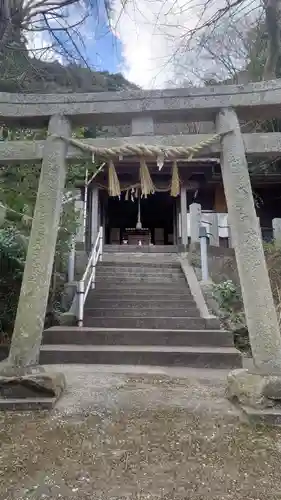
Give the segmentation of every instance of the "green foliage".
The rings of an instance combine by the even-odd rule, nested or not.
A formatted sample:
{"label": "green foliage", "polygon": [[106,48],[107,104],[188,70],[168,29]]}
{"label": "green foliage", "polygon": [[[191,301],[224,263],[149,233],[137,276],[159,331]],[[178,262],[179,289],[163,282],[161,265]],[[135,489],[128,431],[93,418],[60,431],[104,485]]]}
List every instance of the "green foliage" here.
{"label": "green foliage", "polygon": [[8,218],[12,221],[26,234],[27,227],[24,223],[20,214],[26,215],[32,218],[35,203],[40,173],[40,165],[9,165],[11,166],[6,166],[2,169],[0,179],[0,201],[6,206],[18,213],[19,215],[12,212],[9,213]]}
{"label": "green foliage", "polygon": [[127,81],[120,73],[116,74],[111,74],[107,72],[98,72],[77,64],[62,65],[57,61],[47,61],[31,58],[23,45],[16,50],[8,51],[2,61],[0,61],[1,74],[0,81],[0,91],[13,92],[50,93],[92,92],[113,91],[128,89],[137,89],[137,86]]}
{"label": "green foliage", "polygon": [[[0,258],[1,264],[0,287],[0,331],[10,334],[12,332],[21,285],[28,242],[28,237],[30,229],[30,225],[25,225],[20,219],[15,222],[10,220],[6,220],[5,227],[0,228]],[[49,298],[48,312],[52,311],[57,308],[60,301],[60,294],[66,279],[67,257],[70,247],[70,236],[76,232],[77,224],[77,215],[74,208],[74,202],[64,204],[61,218],[57,241]],[[34,206],[35,200],[33,200],[32,206]]]}
{"label": "green foliage", "polygon": [[[16,165],[8,165],[1,168],[0,173],[0,201],[4,207],[8,207],[4,229],[0,228],[2,272],[2,282],[0,279],[0,295],[7,296],[7,301],[2,300],[3,304],[0,313],[0,330],[11,333],[13,326],[20,289],[28,240],[36,199],[41,167],[39,164],[20,164]],[[71,239],[71,235],[75,234],[77,227],[77,216],[73,201],[64,204],[59,227],[50,291],[48,312],[58,308],[60,300],[60,294],[66,279],[67,259]],[[66,182],[66,189],[71,192],[75,186],[84,186],[86,169],[90,177],[100,165],[89,161],[83,161],[79,163],[69,165]],[[2,140],[12,141],[42,139],[46,138],[46,130],[34,130],[19,128],[9,129],[2,127]],[[75,137],[96,137],[101,131],[96,127],[90,128],[81,128],[74,130]]]}
{"label": "green foliage", "polygon": [[[25,260],[26,248],[26,242],[19,231],[13,227],[5,227],[0,230],[0,248],[1,256],[4,261],[7,258],[15,271],[17,276],[20,276],[24,265]],[[1,260],[1,266],[6,263]]]}
{"label": "green foliage", "polygon": [[[23,165],[10,165],[3,168],[0,177],[0,201],[4,206],[9,207],[4,226],[0,230],[1,273],[0,284],[0,330],[10,334],[13,327],[23,272],[29,234],[36,200],[38,184],[40,173],[40,165]],[[74,208],[74,201],[64,204],[60,222],[55,255],[49,301],[49,310],[53,309],[59,301],[59,295],[65,280],[65,273],[67,268],[66,261],[69,248],[71,235],[76,232],[77,224],[77,215]],[[71,167],[68,177],[68,185],[72,185],[79,173],[83,181],[85,176],[85,164]]]}
{"label": "green foliage", "polygon": [[231,312],[237,303],[237,302],[241,300],[241,296],[234,283],[230,280],[226,280],[226,281],[213,285],[212,295],[217,302],[220,308],[227,312]]}
{"label": "green foliage", "polygon": [[[251,352],[242,299],[241,291],[231,280],[227,280],[219,284],[213,285],[212,294],[218,305],[220,318],[224,327],[233,331],[235,344],[241,351],[249,353]],[[264,242],[264,249],[269,277],[275,305],[279,324],[281,327],[281,246],[275,243],[268,243]]]}
{"label": "green foliage", "polygon": [[233,332],[234,343],[237,348],[238,349],[248,355],[251,355],[251,350],[243,307],[241,292],[231,280],[227,280],[213,286],[212,294],[218,305],[219,309],[219,316],[222,323],[225,328]]}
{"label": "green foliage", "polygon": [[[11,334],[15,317],[24,266],[26,250],[26,242],[19,231],[13,227],[0,228],[0,260],[1,264],[0,277],[0,329],[7,334]],[[0,344],[4,339],[0,335]]]}

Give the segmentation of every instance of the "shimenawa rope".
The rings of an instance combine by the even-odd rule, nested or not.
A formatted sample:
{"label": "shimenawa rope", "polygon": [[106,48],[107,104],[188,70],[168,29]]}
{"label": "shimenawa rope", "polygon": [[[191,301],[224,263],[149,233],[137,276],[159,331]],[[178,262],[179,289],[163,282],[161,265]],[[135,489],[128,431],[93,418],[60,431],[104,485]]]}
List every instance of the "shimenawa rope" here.
{"label": "shimenawa rope", "polygon": [[141,144],[134,145],[130,144],[108,148],[104,147],[97,147],[86,143],[80,140],[73,138],[67,138],[62,136],[54,135],[54,137],[60,138],[66,142],[84,151],[88,151],[92,153],[92,155],[98,155],[104,157],[110,158],[118,156],[131,156],[129,155],[157,157],[168,159],[174,159],[193,155],[215,142],[220,138],[222,134],[216,134],[203,141],[201,141],[192,146],[157,146]]}

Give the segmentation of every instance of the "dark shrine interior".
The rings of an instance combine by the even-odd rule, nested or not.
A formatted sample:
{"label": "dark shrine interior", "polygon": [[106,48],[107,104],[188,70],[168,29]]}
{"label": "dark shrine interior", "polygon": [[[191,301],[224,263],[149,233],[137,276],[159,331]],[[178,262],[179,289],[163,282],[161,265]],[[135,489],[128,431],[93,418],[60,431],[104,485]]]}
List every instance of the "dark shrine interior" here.
{"label": "dark shrine interior", "polygon": [[[149,230],[151,244],[167,245],[173,244],[173,240],[175,209],[175,198],[171,197],[169,192],[157,192],[145,198],[141,198],[140,203],[140,211],[142,228]],[[122,244],[123,242],[128,240],[127,230],[136,228],[138,217],[138,198],[125,200],[125,193],[122,193],[120,200],[117,198],[108,197],[106,211],[106,243]]]}

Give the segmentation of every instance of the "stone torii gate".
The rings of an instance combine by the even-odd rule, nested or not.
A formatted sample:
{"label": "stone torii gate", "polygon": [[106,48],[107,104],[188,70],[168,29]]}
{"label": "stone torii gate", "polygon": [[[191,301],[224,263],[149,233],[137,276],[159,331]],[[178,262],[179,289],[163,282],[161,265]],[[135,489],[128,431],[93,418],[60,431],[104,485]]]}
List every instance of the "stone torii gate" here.
{"label": "stone torii gate", "polygon": [[[156,146],[165,152],[172,147],[192,148],[193,144],[212,142],[207,134],[154,136],[154,123],[206,121],[215,123],[217,135],[214,143],[200,150],[200,156],[221,156],[221,167],[246,316],[253,356],[255,373],[241,372],[232,374],[229,380],[230,395],[239,397],[248,383],[251,395],[257,386],[268,387],[268,380],[278,382],[281,375],[281,339],[253,199],[246,156],[279,156],[281,151],[281,133],[256,134],[242,134],[239,122],[278,117],[281,106],[281,81],[272,81],[239,86],[224,86],[153,91],[125,91],[114,93],[53,95],[0,94],[0,112],[4,123],[38,128],[48,123],[48,136],[46,141],[9,141],[0,143],[0,163],[43,161],[22,286],[10,352],[8,360],[0,364],[0,395],[13,394],[13,388],[20,384],[36,387],[50,395],[58,396],[65,384],[63,375],[52,375],[40,369],[38,364],[43,325],[47,303],[66,173],[67,161],[89,157],[91,148],[110,148],[128,145],[143,145]],[[86,151],[69,143],[72,126],[90,124],[105,125],[131,124],[132,135],[128,137],[83,140]],[[181,209],[182,222],[186,219],[186,193],[183,185],[181,191]],[[187,228],[182,224],[182,243],[187,244]]]}

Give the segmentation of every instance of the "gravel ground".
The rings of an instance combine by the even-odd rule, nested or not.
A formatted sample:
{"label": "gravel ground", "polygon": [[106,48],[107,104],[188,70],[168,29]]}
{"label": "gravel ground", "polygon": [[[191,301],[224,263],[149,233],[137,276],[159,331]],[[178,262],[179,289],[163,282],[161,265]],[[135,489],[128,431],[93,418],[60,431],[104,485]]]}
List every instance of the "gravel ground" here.
{"label": "gravel ground", "polygon": [[63,367],[68,380],[68,391],[51,413],[0,413],[0,500],[69,500],[172,499],[201,500],[281,500],[281,441],[280,430],[263,427],[251,427],[240,419],[237,410],[224,398],[225,372],[176,369],[164,370],[155,368],[139,374],[140,369],[126,368],[127,373],[122,373],[122,368],[77,366]]}

